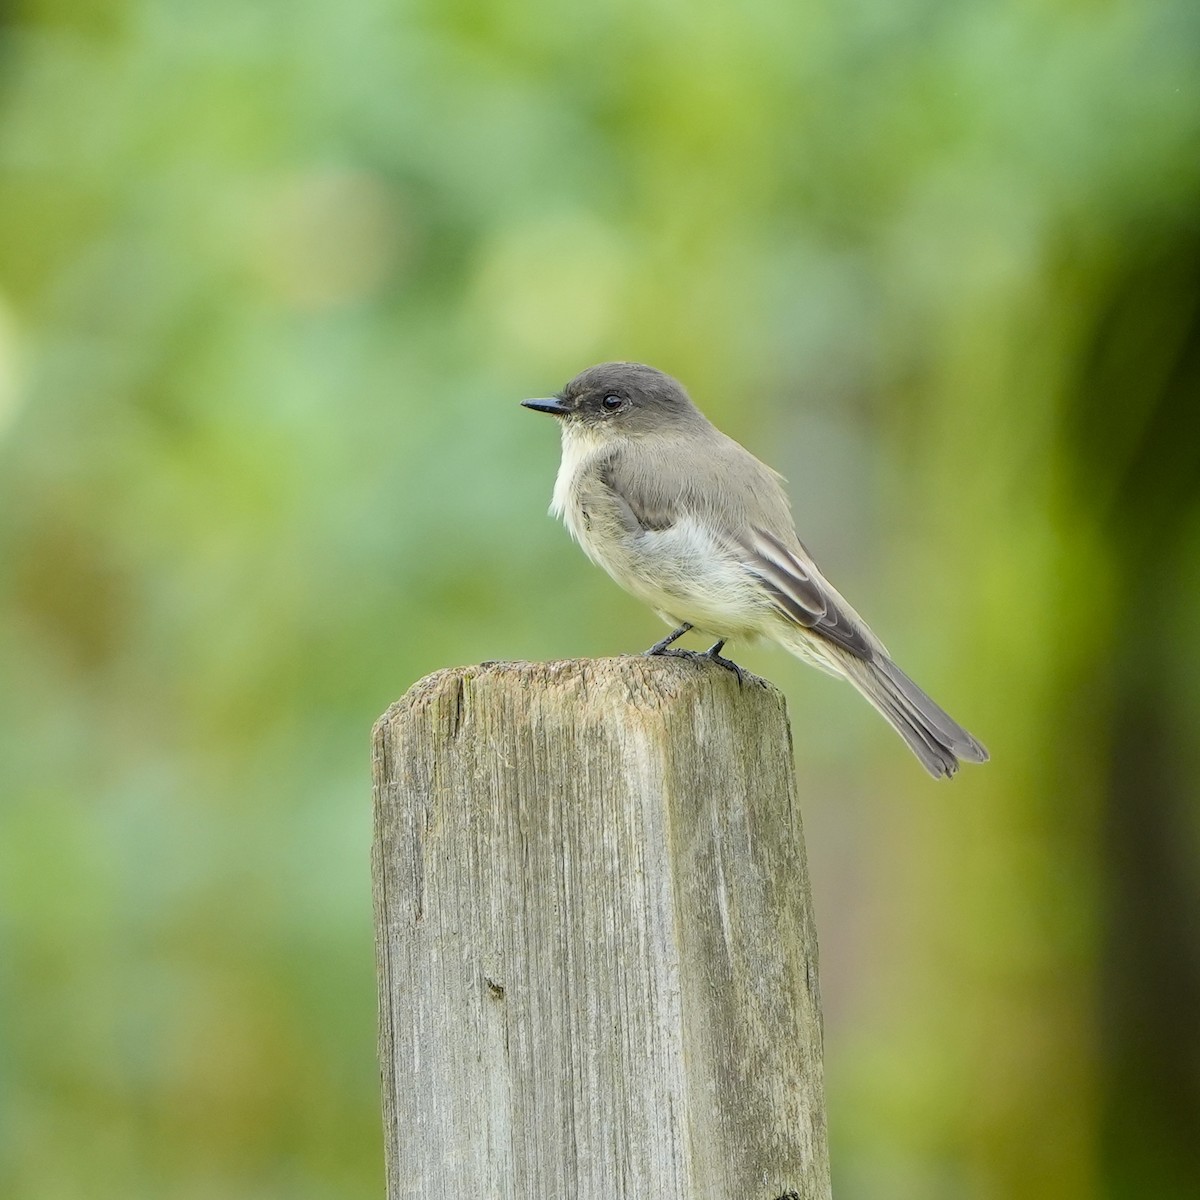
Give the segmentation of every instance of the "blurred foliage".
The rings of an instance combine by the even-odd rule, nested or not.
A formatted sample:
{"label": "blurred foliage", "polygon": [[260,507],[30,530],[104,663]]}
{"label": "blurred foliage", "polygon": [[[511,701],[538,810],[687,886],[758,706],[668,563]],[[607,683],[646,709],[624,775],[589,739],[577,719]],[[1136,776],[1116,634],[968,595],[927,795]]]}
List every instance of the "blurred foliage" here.
{"label": "blurred foliage", "polygon": [[737,656],[784,685],[792,706],[822,944],[834,1182],[842,1200],[1193,1196],[1200,1173],[1200,822],[1200,11],[1192,0],[972,4],[906,0],[682,6],[443,3],[28,0],[5,8],[0,49],[0,1195],[43,1198],[362,1197],[381,1195],[368,863],[368,731],[374,717],[421,674],[456,661],[624,653],[660,636],[653,618],[586,563],[544,512],[557,459],[554,428],[515,406],[601,358],[641,358],[681,376],[714,420],[788,474],[805,541],[912,673],[989,744],[995,761],[936,788],[850,691],[761,648]]}

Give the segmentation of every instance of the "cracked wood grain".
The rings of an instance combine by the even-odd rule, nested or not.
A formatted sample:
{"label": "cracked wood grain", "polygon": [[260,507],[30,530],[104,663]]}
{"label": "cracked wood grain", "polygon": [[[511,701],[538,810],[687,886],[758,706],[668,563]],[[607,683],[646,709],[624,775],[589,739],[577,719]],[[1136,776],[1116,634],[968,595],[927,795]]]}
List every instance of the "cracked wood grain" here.
{"label": "cracked wood grain", "polygon": [[785,705],[779,692],[748,675],[746,686],[716,665],[678,659],[624,658],[550,663],[499,663],[441,671],[419,682],[379,720],[374,733],[375,828],[373,867],[380,997],[380,1049],[389,1200],[475,1196],[512,1200],[760,1200],[825,1198],[830,1190],[824,1113],[816,942]]}

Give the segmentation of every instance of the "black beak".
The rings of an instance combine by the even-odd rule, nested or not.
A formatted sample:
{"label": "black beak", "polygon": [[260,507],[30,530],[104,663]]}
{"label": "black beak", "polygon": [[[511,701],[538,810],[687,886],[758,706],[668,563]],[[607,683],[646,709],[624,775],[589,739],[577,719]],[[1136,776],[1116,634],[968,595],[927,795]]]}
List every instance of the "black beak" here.
{"label": "black beak", "polygon": [[543,399],[528,399],[521,402],[524,407],[537,411],[560,417],[567,415],[570,410],[557,398],[545,398]]}

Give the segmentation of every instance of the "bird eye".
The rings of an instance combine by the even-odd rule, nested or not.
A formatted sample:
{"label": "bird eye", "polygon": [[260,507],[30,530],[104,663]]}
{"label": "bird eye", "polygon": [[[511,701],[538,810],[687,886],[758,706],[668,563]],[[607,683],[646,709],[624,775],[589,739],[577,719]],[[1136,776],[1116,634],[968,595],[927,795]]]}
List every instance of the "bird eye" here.
{"label": "bird eye", "polygon": [[601,402],[602,408],[609,412],[614,412],[623,406],[624,402],[623,398],[614,394],[609,394],[604,397]]}

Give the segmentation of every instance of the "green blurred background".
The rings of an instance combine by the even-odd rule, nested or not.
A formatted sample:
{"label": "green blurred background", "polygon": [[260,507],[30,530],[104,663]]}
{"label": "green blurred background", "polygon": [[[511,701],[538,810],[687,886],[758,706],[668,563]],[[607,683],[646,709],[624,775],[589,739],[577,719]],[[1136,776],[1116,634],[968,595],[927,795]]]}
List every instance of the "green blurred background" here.
{"label": "green blurred background", "polygon": [[1200,12],[1194,0],[946,3],[551,4],[26,0],[0,16],[0,1196],[48,1198],[381,1197],[369,877],[369,726],[386,705],[433,668],[485,659],[609,655],[643,648],[665,630],[586,561],[545,513],[558,454],[554,426],[516,406],[602,358],[643,358],[683,378],[709,416],[788,475],[802,537],[911,673],[990,746],[994,762],[938,787],[852,691],[768,649],[732,650],[785,688],[791,708],[821,937],[830,1123],[839,1200],[1197,1196],[1200,1188]]}

